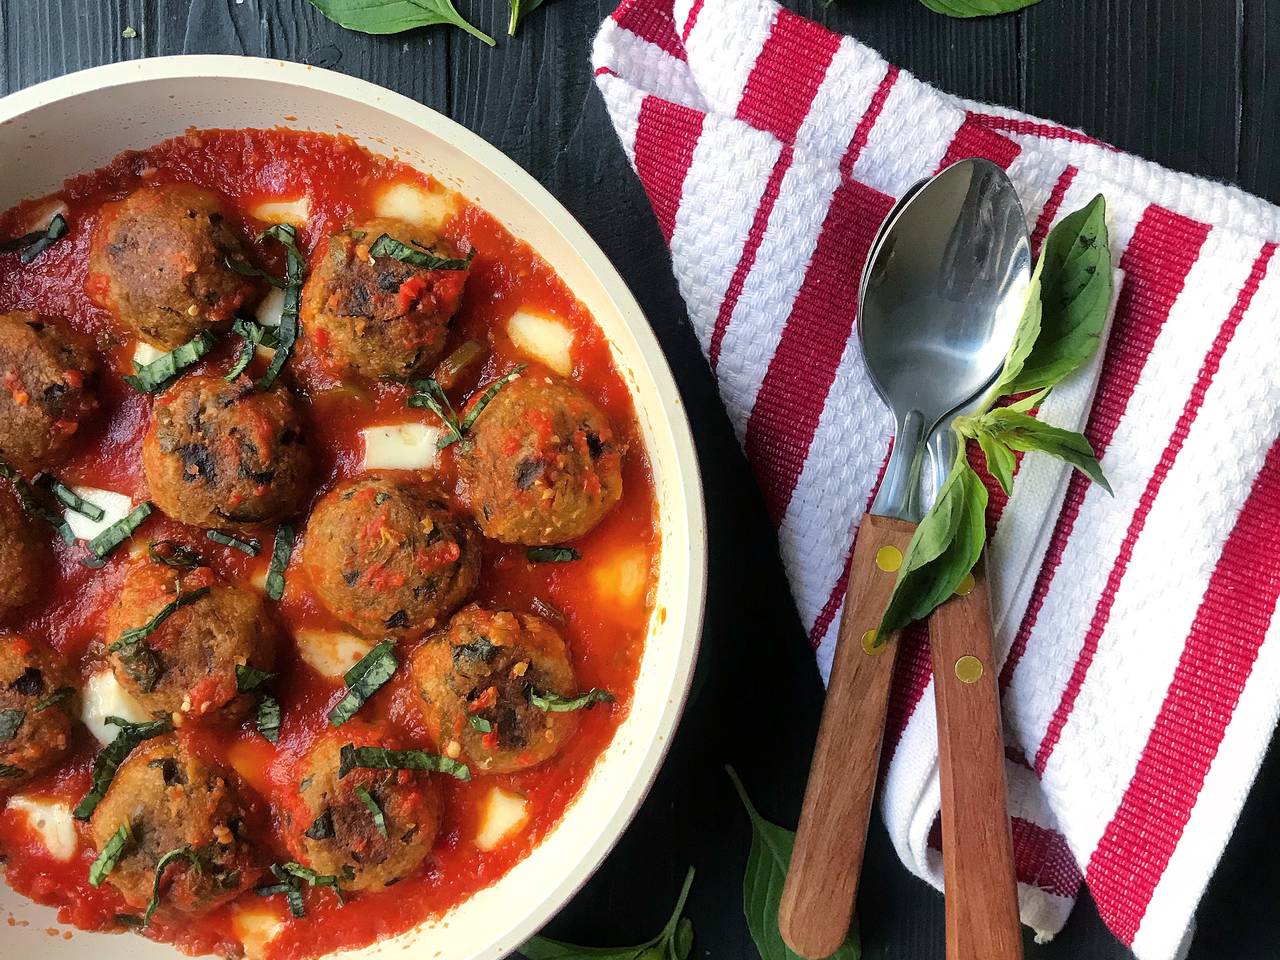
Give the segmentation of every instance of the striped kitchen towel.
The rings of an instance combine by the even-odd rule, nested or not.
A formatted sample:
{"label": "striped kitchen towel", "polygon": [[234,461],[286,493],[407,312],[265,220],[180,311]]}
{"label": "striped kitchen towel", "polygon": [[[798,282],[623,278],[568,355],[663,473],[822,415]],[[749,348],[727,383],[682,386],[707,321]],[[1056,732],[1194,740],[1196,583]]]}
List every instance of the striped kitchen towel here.
{"label": "striped kitchen towel", "polygon": [[[991,567],[1009,759],[1008,775],[1023,919],[1045,938],[1059,931],[1084,880],[1110,928],[1144,960],[1166,960],[1186,950],[1199,900],[1238,816],[1275,724],[1280,696],[1280,442],[1280,257],[1280,210],[1233,188],[1164,170],[1069,129],[937,92],[863,46],[762,0],[625,0],[595,38],[594,71],[620,138],[653,204],[688,311],[775,524],[795,600],[824,675],[829,668],[854,530],[884,461],[892,425],[862,370],[854,328],[858,275],[878,223],[904,188],[955,159],[978,154],[1004,166],[1023,196],[1037,246],[1058,217],[1105,193],[1120,284],[1108,346],[1093,367],[1053,394],[1042,415],[1053,423],[1082,425],[1102,458],[1114,497],[1034,453],[1025,458],[1011,498],[991,497]],[[907,868],[940,888],[936,731],[925,633],[913,627],[904,638],[887,734],[883,808],[890,834]]]}

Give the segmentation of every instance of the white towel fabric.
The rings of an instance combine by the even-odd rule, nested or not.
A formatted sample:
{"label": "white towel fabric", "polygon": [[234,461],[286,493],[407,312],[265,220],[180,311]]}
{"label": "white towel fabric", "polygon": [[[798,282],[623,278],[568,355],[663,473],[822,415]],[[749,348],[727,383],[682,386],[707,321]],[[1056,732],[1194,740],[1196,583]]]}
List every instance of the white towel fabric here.
{"label": "white towel fabric", "polygon": [[[599,31],[593,55],[597,79],[622,142],[654,206],[688,310],[775,523],[792,590],[824,675],[829,669],[853,535],[885,459],[891,424],[863,372],[853,331],[857,279],[873,234],[896,195],[953,159],[980,154],[1003,165],[1023,195],[1037,247],[1054,221],[1101,192],[1107,196],[1115,260],[1123,274],[1106,355],[1050,398],[1042,416],[1058,425],[1084,424],[1115,490],[1114,498],[1038,454],[1025,457],[1011,499],[992,494],[990,559],[1009,759],[1010,800],[1023,919],[1045,938],[1060,930],[1084,879],[1110,928],[1144,960],[1166,960],[1186,950],[1195,909],[1236,820],[1275,725],[1280,694],[1280,551],[1275,531],[1280,515],[1280,268],[1273,263],[1280,210],[1233,188],[1170,172],[1062,127],[942,94],[887,63],[873,51],[762,0],[626,0]],[[940,888],[936,731],[925,631],[913,626],[904,635],[886,739],[883,811],[892,839],[908,869]]]}

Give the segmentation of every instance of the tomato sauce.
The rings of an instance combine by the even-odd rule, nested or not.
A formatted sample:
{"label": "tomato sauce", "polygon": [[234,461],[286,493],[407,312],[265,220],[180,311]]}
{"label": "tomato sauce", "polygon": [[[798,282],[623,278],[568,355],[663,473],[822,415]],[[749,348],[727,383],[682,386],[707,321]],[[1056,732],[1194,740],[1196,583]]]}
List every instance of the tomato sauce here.
{"label": "tomato sauce", "polygon": [[[57,473],[62,481],[148,498],[139,452],[153,400],[122,383],[136,346],[87,295],[89,245],[100,207],[146,183],[189,182],[222,192],[241,217],[245,246],[265,269],[284,274],[279,245],[252,243],[266,224],[253,213],[264,202],[306,198],[310,208],[298,239],[308,255],[326,234],[373,215],[388,186],[412,187],[442,201],[439,231],[476,255],[445,354],[469,339],[485,345],[484,360],[468,367],[450,395],[460,404],[481,383],[528,361],[506,334],[505,321],[518,306],[546,312],[573,330],[573,381],[600,405],[625,445],[622,500],[593,531],[574,544],[583,556],[577,562],[532,564],[522,549],[485,540],[480,586],[473,599],[488,606],[552,614],[570,649],[580,688],[605,687],[618,700],[584,712],[579,730],[557,757],[529,771],[459,781],[440,775],[446,810],[435,848],[422,869],[385,890],[351,895],[344,906],[325,888],[306,891],[306,917],[291,918],[281,895],[262,899],[250,891],[204,917],[176,922],[158,917],[144,933],[192,953],[237,953],[242,949],[237,914],[249,910],[273,914],[283,926],[257,954],[268,959],[310,957],[395,935],[444,912],[505,874],[558,822],[628,710],[652,606],[650,595],[659,546],[653,485],[630,397],[595,321],[536,251],[512,236],[494,218],[404,163],[369,153],[348,138],[277,130],[198,131],[119,158],[103,169],[72,179],[55,196],[26,202],[0,216],[0,238],[20,235],[56,203],[64,205],[69,232],[27,266],[14,254],[0,254],[0,311],[27,309],[60,317],[96,342],[106,368],[98,379],[99,411],[82,426],[75,453]],[[265,863],[288,860],[277,813],[296,789],[296,761],[328,726],[327,712],[342,694],[341,679],[322,676],[303,662],[294,643],[284,642],[274,688],[285,714],[278,744],[268,743],[252,726],[203,721],[179,729],[193,751],[225,765],[240,785]],[[39,523],[56,563],[43,596],[5,628],[50,643],[84,678],[98,668],[102,616],[117,592],[129,551],[166,538],[191,546],[225,579],[261,585],[271,555],[271,529],[262,530],[263,548],[255,558],[208,541],[202,532],[155,513],[101,570],[83,567],[84,543],[69,548]],[[408,388],[397,383],[343,384],[296,351],[283,376],[307,401],[309,443],[319,463],[316,494],[363,470],[362,428],[392,423],[439,423],[431,412],[407,407]],[[95,855],[86,825],[77,824],[78,850],[68,863],[53,858],[20,810],[0,811],[0,851],[7,860],[6,877],[15,890],[58,909],[61,921],[89,930],[119,930],[124,903],[108,882],[92,888],[86,875]],[[400,671],[361,709],[358,720],[379,724],[401,739],[431,750],[406,668],[412,645],[400,644]],[[299,563],[300,543],[287,573],[286,592],[273,610],[287,635],[308,629],[348,631],[312,597]],[[73,757],[20,791],[25,795],[75,804],[85,792],[98,743],[81,727]],[[474,843],[486,796],[498,786],[527,798],[528,823],[491,851]],[[195,370],[222,373],[230,366],[239,342],[229,335]],[[448,493],[458,494],[450,448],[429,478]]]}

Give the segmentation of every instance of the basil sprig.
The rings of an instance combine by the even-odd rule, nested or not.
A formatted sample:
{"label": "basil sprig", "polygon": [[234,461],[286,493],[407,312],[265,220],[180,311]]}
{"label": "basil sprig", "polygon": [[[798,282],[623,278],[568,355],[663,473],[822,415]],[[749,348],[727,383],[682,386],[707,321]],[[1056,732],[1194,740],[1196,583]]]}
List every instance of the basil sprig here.
{"label": "basil sprig", "polygon": [[124,822],[108,840],[90,867],[88,877],[90,884],[95,887],[100,886],[107,876],[115,867],[124,852],[126,847],[132,840],[132,835],[128,824]]}
{"label": "basil sprig", "polygon": [[348,29],[369,34],[393,34],[424,26],[447,24],[458,27],[491,47],[495,45],[495,40],[464,19],[449,0],[311,0],[312,4],[329,19]]}
{"label": "basil sprig", "polygon": [[281,600],[285,587],[285,572],[291,557],[296,537],[295,530],[291,524],[281,523],[276,530],[271,558],[266,579],[266,593],[272,600]]}
{"label": "basil sprig", "polygon": [[[965,450],[965,440],[975,440],[983,451],[992,474],[1007,493],[1011,489],[1017,452],[1040,451],[1065,461],[1111,492],[1091,444],[1083,435],[1047,424],[1029,415],[1058,383],[1089,361],[1099,345],[1112,296],[1112,260],[1102,195],[1096,196],[1088,205],[1064,218],[1048,235],[1033,277],[1027,304],[1001,373],[975,413],[956,418],[952,428],[959,438],[956,460],[933,505],[913,535],[898,572],[894,590],[876,635],[885,638],[912,621],[924,618],[952,596],[979,559],[986,540],[985,512],[988,500],[986,488],[970,465]],[[1008,406],[995,406],[1002,397],[1027,394]]]}
{"label": "basil sprig", "polygon": [[185,370],[196,364],[213,349],[215,340],[209,333],[202,331],[186,343],[144,365],[134,362],[135,372],[122,378],[127,384],[142,393],[156,393],[162,390]]}
{"label": "basil sprig", "polygon": [[394,651],[395,644],[393,640],[384,640],[373,648],[343,675],[347,693],[327,714],[332,727],[340,726],[352,718],[364,703],[391,678],[398,666]]}
{"label": "basil sprig", "polygon": [[463,258],[443,258],[438,256],[429,248],[416,242],[412,245],[406,244],[383,232],[369,247],[369,253],[372,258],[389,257],[421,269],[459,271],[469,268],[474,252]]}
{"label": "basil sprig", "polygon": [[171,721],[166,717],[135,725],[118,717],[107,717],[106,721],[121,728],[116,737],[98,753],[93,765],[90,788],[72,813],[78,819],[87,821],[104,796],[119,767],[133,750],[144,741],[171,732],[173,728]]}
{"label": "basil sprig", "polygon": [[541,5],[542,0],[509,0],[510,14],[508,26],[508,36],[514,37],[518,27],[523,18]]}
{"label": "basil sprig", "polygon": [[297,246],[297,230],[292,224],[283,223],[272,226],[258,236],[259,241],[269,238],[279,241],[286,248],[285,298],[277,338],[276,350],[267,369],[257,383],[258,390],[267,390],[273,385],[289,358],[300,333],[300,322],[299,317],[302,289],[305,277],[306,260]]}
{"label": "basil sprig", "polygon": [[539,936],[535,936],[517,948],[517,952],[530,960],[688,960],[693,946],[693,923],[682,914],[695,876],[695,870],[690,866],[673,910],[665,926],[655,937],[643,943],[632,946],[613,948],[583,947]]}
{"label": "basil sprig", "polygon": [[531,688],[528,695],[532,706],[549,713],[570,712],[593,707],[597,703],[614,702],[615,698],[610,692],[596,687],[576,697],[567,698],[552,692],[541,692]]}
{"label": "basil sprig", "polygon": [[402,769],[427,772],[441,772],[463,781],[469,780],[471,776],[469,768],[458,760],[420,750],[395,750],[379,747],[355,747],[352,743],[341,747],[338,777],[343,778],[355,769]]}
{"label": "basil sprig", "polygon": [[54,215],[44,229],[34,231],[0,244],[0,252],[11,252],[20,250],[20,262],[25,265],[32,262],[66,233],[68,225],[63,215],[59,213]]}

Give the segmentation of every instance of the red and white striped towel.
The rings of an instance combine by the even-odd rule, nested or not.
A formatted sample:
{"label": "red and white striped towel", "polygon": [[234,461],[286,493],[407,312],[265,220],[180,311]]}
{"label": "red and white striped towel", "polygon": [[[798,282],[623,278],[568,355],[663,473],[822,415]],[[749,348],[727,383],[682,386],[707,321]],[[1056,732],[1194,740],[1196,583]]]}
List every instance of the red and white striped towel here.
{"label": "red and white striped towel", "polygon": [[[1024,198],[1037,246],[1055,220],[1101,191],[1107,198],[1120,286],[1109,345],[1095,364],[1053,395],[1043,413],[1052,423],[1085,425],[1115,491],[1114,498],[1035,453],[1025,458],[1012,497],[991,496],[991,563],[1009,758],[1010,801],[1024,921],[1046,938],[1060,930],[1084,879],[1111,929],[1144,960],[1166,960],[1186,950],[1199,900],[1230,833],[1275,725],[1280,697],[1280,537],[1280,336],[1279,209],[1232,188],[1170,172],[1059,126],[941,94],[862,46],[762,0],[625,0],[595,39],[595,73],[621,140],[654,206],[689,313],[772,514],[795,600],[825,676],[829,667],[854,529],[884,462],[891,425],[863,371],[853,330],[858,274],[879,221],[907,186],[957,157],[980,155],[1004,165]],[[906,867],[939,888],[937,752],[926,634],[913,627],[904,638],[887,734],[883,815]]]}

